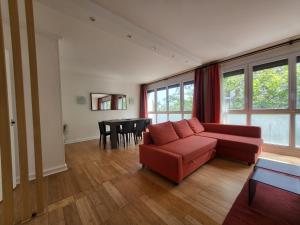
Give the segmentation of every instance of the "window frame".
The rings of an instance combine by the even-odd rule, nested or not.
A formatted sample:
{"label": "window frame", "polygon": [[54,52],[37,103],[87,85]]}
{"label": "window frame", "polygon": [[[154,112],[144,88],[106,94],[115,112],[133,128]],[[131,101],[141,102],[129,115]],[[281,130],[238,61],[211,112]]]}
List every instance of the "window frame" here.
{"label": "window frame", "polygon": [[[194,93],[195,84],[194,80],[190,80],[192,81],[186,81],[182,82],[181,86],[182,84],[181,91],[182,89],[181,93],[181,97],[182,99],[181,104],[182,118],[184,118],[184,114],[192,114],[192,109],[191,111],[187,110],[184,110],[184,86],[187,85],[193,84],[193,92]],[[194,94],[193,94],[193,98],[194,98]]]}
{"label": "window frame", "polygon": [[[245,110],[229,110],[225,112],[222,106],[222,121],[225,114],[246,114],[247,118],[246,124],[251,126],[251,116],[254,114],[286,114],[290,116],[289,132],[290,132],[289,138],[289,142],[288,146],[284,145],[271,144],[267,143],[265,144],[272,146],[281,146],[290,148],[299,149],[299,147],[296,147],[296,135],[295,131],[296,127],[296,123],[295,119],[297,114],[300,115],[300,109],[297,109],[297,85],[296,81],[297,77],[297,57],[300,57],[300,51],[295,51],[295,52],[284,54],[277,56],[267,58],[263,58],[259,60],[252,61],[246,62],[237,66],[227,66],[221,70],[221,93],[225,93],[223,91],[223,77],[224,73],[235,71],[240,69],[244,69],[245,81]],[[256,66],[281,60],[285,59],[289,60],[288,61],[288,109],[253,109],[253,70],[254,66]],[[224,100],[224,95],[222,94],[222,105]]]}
{"label": "window frame", "polygon": [[[152,91],[154,92],[154,96],[155,102],[154,107],[154,111],[148,111],[148,114],[153,114],[155,118],[156,123],[157,122],[158,114],[166,114],[167,116],[167,121],[169,121],[170,117],[169,115],[172,114],[180,114],[182,119],[184,118],[184,114],[192,114],[192,111],[184,111],[184,84],[189,83],[194,84],[194,80],[192,79],[184,79],[184,80],[170,83],[153,88],[149,88],[147,91],[147,94],[151,92]],[[175,85],[179,85],[180,89],[180,110],[178,111],[169,111],[169,87],[174,87]],[[162,89],[166,88],[166,111],[158,111],[157,108],[157,91]]]}

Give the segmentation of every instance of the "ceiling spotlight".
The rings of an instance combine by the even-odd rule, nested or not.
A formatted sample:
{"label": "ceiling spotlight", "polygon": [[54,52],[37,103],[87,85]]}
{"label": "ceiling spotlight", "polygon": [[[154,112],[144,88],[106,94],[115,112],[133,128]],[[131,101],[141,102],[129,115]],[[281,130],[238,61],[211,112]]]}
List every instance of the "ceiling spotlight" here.
{"label": "ceiling spotlight", "polygon": [[95,22],[96,21],[95,17],[89,17],[89,19],[90,21]]}
{"label": "ceiling spotlight", "polygon": [[133,36],[129,34],[128,33],[127,38],[131,39],[132,37]]}

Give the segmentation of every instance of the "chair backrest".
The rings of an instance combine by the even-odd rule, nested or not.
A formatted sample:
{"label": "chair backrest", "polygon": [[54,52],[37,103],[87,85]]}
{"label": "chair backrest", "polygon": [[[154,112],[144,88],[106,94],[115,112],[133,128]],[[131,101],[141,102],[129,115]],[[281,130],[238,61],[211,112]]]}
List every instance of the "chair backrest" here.
{"label": "chair backrest", "polygon": [[125,121],[127,122],[122,123],[122,129],[124,133],[128,133],[133,132],[134,128],[134,123],[130,121]]}
{"label": "chair backrest", "polygon": [[147,127],[151,124],[151,120],[150,119],[146,119],[148,120],[145,120],[145,124],[144,131],[145,131]]}
{"label": "chair backrest", "polygon": [[136,133],[140,135],[141,135],[143,131],[144,131],[146,126],[146,122],[143,120],[136,122]]}
{"label": "chair backrest", "polygon": [[106,132],[106,128],[104,122],[98,122],[100,133],[101,134],[107,133]]}

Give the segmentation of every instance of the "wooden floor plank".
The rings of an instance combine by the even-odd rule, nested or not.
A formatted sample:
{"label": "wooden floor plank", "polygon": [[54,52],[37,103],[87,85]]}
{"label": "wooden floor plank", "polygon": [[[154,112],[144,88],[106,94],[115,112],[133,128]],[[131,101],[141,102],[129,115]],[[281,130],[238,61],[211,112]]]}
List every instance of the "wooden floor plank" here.
{"label": "wooden floor plank", "polygon": [[108,182],[103,183],[103,186],[105,189],[110,195],[120,208],[124,207],[128,202],[127,201],[118,190],[116,187],[111,184],[112,183],[108,181]]}
{"label": "wooden floor plank", "polygon": [[[84,225],[88,224],[123,225],[164,225],[168,224],[201,225],[218,225],[222,223],[243,186],[253,168],[237,162],[217,158],[201,167],[188,177],[179,185],[177,185],[146,168],[142,168],[139,163],[139,156],[138,147],[133,145],[125,149],[114,150],[98,148],[98,140],[66,145],[66,158],[69,170],[58,174],[52,175],[44,179],[45,193],[45,198],[48,204],[47,213],[27,223],[27,225]],[[18,186],[14,193],[15,205],[20,205],[21,199]],[[15,211],[16,222],[20,219],[21,210],[16,206]],[[286,159],[291,163],[294,159],[278,156],[278,159]],[[266,156],[276,159],[277,155],[266,154]],[[0,216],[2,211],[0,202]],[[34,188],[30,191],[35,192]]]}

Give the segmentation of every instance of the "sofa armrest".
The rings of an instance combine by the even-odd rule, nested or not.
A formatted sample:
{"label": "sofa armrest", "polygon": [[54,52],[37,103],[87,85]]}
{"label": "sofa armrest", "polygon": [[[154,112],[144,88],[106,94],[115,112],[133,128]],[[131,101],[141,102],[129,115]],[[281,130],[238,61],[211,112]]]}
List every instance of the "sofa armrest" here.
{"label": "sofa armrest", "polygon": [[182,156],[157,148],[155,145],[147,145],[143,144],[139,146],[140,155],[139,153],[140,161],[140,163],[161,174],[178,183],[183,179],[182,164]]}
{"label": "sofa armrest", "polygon": [[257,138],[261,138],[261,128],[256,126],[247,126],[235,125],[231,125],[212,123],[203,123],[202,125],[204,126],[205,130],[205,131],[210,132],[220,133],[233,135],[249,137]]}
{"label": "sofa armrest", "polygon": [[150,132],[143,132],[143,144],[148,144],[146,145],[150,144],[153,144],[153,141],[151,137]]}

